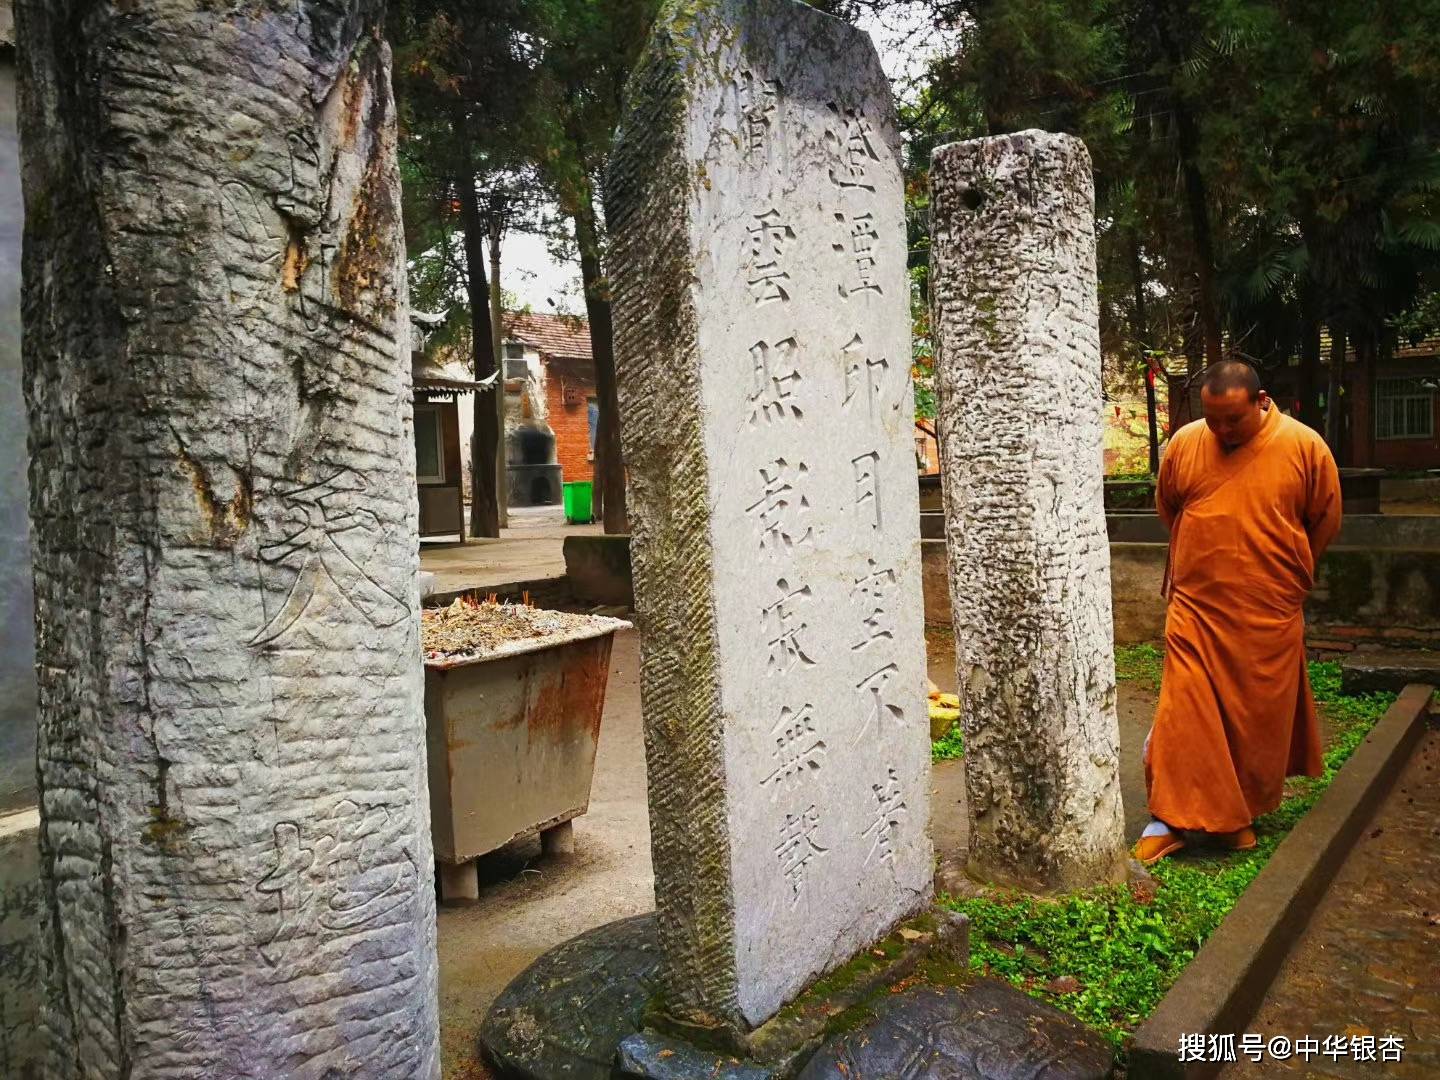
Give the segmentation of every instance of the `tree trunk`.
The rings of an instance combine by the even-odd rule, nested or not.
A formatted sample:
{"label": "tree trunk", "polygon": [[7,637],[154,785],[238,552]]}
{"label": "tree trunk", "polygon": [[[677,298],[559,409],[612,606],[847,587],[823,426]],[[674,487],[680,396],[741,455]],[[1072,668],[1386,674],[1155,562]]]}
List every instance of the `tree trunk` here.
{"label": "tree trunk", "polygon": [[49,1060],[44,1075],[60,1078],[279,1076],[439,1077],[435,929],[415,587],[416,471],[408,391],[409,330],[389,62],[377,5],[350,0],[250,6],[240,19],[224,5],[57,0],[17,5],[25,207],[24,270],[25,389],[29,414],[38,683],[38,771]]}
{"label": "tree trunk", "polygon": [[1356,340],[1357,368],[1352,386],[1352,399],[1349,405],[1349,427],[1348,460],[1354,467],[1370,467],[1374,465],[1375,402],[1374,395],[1376,376],[1382,350],[1387,349],[1386,332],[1382,327],[1378,336],[1372,332]]}
{"label": "tree trunk", "polygon": [[1174,429],[1201,417],[1203,413],[1200,400],[1201,377],[1206,367],[1204,352],[1204,332],[1197,300],[1190,312],[1191,320],[1184,330],[1181,344],[1186,363],[1186,378],[1182,386],[1181,400],[1177,403],[1172,399],[1171,409],[1174,420]]}
{"label": "tree trunk", "polygon": [[[497,358],[494,350],[489,295],[485,267],[488,233],[480,213],[473,176],[456,179],[460,203],[466,265],[467,293],[471,315],[472,361],[476,380],[483,380],[496,371]],[[497,459],[499,437],[497,405],[491,394],[503,395],[502,379],[497,379],[495,390],[477,392],[474,396],[474,423],[471,453],[471,537],[498,537],[500,533],[497,481],[498,472]]]}
{"label": "tree trunk", "polygon": [[1198,130],[1192,114],[1184,104],[1177,101],[1175,107],[1187,207],[1195,250],[1199,313],[1203,335],[1205,362],[1207,366],[1222,360],[1222,333],[1215,279],[1215,264],[1205,181],[1196,162],[1198,151]]}
{"label": "tree trunk", "polygon": [[494,394],[497,436],[495,453],[496,469],[495,473],[497,525],[501,528],[508,526],[508,476],[505,419],[506,397],[503,349],[502,298],[500,281],[501,236],[503,229],[503,217],[500,210],[492,209],[489,218],[488,234],[490,262],[489,297],[491,352],[500,371]]}
{"label": "tree trunk", "polygon": [[1346,347],[1346,334],[1342,328],[1330,326],[1331,335],[1326,404],[1326,415],[1325,438],[1337,463],[1345,463],[1342,445],[1343,438],[1343,411],[1341,403],[1341,389],[1343,384]]}
{"label": "tree trunk", "polygon": [[1300,407],[1300,419],[1317,431],[1323,430],[1318,401],[1318,391],[1321,345],[1321,326],[1319,320],[1315,318],[1310,305],[1306,304],[1302,310],[1303,324],[1302,329],[1297,394]]}
{"label": "tree trunk", "polygon": [[1149,470],[1152,475],[1157,475],[1159,470],[1159,448],[1157,406],[1155,382],[1156,374],[1145,345],[1148,335],[1148,325],[1144,295],[1144,279],[1139,236],[1131,233],[1131,254],[1134,301],[1132,313],[1132,330],[1145,376],[1149,461]]}
{"label": "tree trunk", "polygon": [[599,255],[599,241],[592,195],[588,189],[574,218],[577,242],[580,252],[582,277],[592,348],[599,408],[594,465],[596,503],[606,534],[623,534],[629,530],[626,502],[624,465],[620,442],[619,402],[616,389],[612,321],[608,288],[603,280]]}
{"label": "tree trunk", "polygon": [[1158,475],[1160,464],[1157,408],[1156,381],[1157,376],[1154,367],[1147,359],[1147,366],[1145,372],[1149,458],[1149,470],[1152,476]]}
{"label": "tree trunk", "polygon": [[1187,102],[1175,87],[1175,79],[1186,60],[1183,40],[1189,36],[1192,19],[1187,0],[1170,0],[1157,6],[1153,23],[1161,49],[1169,65],[1170,95],[1177,136],[1177,149],[1194,252],[1194,262],[1198,288],[1197,304],[1203,338],[1206,367],[1222,359],[1222,330],[1216,286],[1214,248],[1208,205],[1207,187],[1198,163],[1200,138],[1199,127]]}

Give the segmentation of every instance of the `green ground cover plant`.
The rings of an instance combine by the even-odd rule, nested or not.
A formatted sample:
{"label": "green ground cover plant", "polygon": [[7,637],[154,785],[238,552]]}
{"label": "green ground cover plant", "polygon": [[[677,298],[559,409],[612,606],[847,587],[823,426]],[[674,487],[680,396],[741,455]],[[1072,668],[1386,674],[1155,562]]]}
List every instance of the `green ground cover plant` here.
{"label": "green ground cover plant", "polygon": [[944,736],[932,742],[932,762],[938,762],[963,757],[964,750],[962,729],[960,724],[956,721]]}
{"label": "green ground cover plant", "polygon": [[[1002,892],[982,898],[942,897],[942,903],[971,917],[971,967],[1000,978],[1071,1013],[1101,1031],[1121,1049],[1257,875],[1287,833],[1314,803],[1394,698],[1392,694],[1342,695],[1338,663],[1311,663],[1312,686],[1331,733],[1321,777],[1291,779],[1281,806],[1255,823],[1259,843],[1254,851],[1239,853],[1193,848],[1150,869],[1154,882],[1104,888],[1055,900]],[[1152,644],[1117,649],[1117,677],[1157,687],[1164,654]]]}
{"label": "green ground cover plant", "polygon": [[1163,667],[1163,651],[1153,643],[1141,643],[1130,645],[1116,645],[1115,650],[1116,680],[1133,682],[1153,691],[1158,691]]}

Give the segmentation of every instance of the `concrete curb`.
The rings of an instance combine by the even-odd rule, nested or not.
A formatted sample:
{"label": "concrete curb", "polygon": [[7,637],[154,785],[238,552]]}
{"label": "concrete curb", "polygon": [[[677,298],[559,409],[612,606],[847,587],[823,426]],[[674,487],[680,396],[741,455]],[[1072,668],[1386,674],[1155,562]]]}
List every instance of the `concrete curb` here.
{"label": "concrete curb", "polygon": [[1242,1034],[1339,866],[1390,789],[1425,728],[1433,687],[1415,684],[1407,686],[1341,770],[1315,806],[1297,824],[1135,1036],[1128,1069],[1129,1080],[1195,1080],[1216,1075],[1223,1065],[1209,1062],[1180,1062],[1178,1052],[1180,1035],[1207,1034]]}

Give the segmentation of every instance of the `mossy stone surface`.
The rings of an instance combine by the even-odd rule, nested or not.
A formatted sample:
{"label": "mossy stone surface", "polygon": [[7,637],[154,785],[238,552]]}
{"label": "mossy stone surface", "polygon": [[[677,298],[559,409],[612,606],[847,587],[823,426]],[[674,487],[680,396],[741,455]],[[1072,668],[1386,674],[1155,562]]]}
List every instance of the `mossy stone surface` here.
{"label": "mossy stone surface", "polygon": [[1110,1075],[1114,1053],[1103,1037],[1074,1018],[997,980],[978,979],[960,986],[915,985],[876,1004],[872,1019],[850,1031],[832,1038],[814,1054],[799,1075],[799,1080],[892,1080],[897,1077],[933,1077],[951,1080],[1099,1080]]}
{"label": "mossy stone surface", "polygon": [[528,1080],[610,1080],[619,1043],[640,1028],[649,999],[655,991],[660,961],[655,915],[647,914],[609,923],[581,935],[544,954],[510,983],[497,999],[481,1026],[480,1041],[487,1057],[506,1076]]}

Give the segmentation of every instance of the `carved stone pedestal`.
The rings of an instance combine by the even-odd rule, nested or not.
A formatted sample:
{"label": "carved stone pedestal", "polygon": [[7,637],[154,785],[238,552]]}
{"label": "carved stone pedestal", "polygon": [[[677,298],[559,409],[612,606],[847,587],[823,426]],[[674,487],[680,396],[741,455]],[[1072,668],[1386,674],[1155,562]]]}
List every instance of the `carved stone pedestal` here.
{"label": "carved stone pedestal", "polygon": [[974,976],[968,969],[968,924],[962,916],[936,909],[897,929],[861,957],[816,983],[747,1037],[744,1049],[717,1044],[715,1032],[676,1030],[655,1009],[661,960],[654,915],[634,917],[588,931],[542,956],[503,991],[481,1027],[480,1042],[501,1077],[540,1080],[562,1076],[576,1080],[694,1080],[892,1080],[896,1077],[988,1080],[1045,1077],[1049,1080],[1097,1080],[1108,1075],[1114,1055],[1104,1037],[1071,1016],[1004,983]]}
{"label": "carved stone pedestal", "polygon": [[656,1004],[660,963],[655,916],[647,915],[608,924],[583,934],[542,956],[503,991],[481,1027],[480,1039],[487,1056],[503,1076],[532,1080],[561,1076],[587,1080],[607,1080],[614,1076],[660,1079],[700,1076],[738,1080],[767,1080],[794,1077],[835,1032],[843,1017],[851,1020],[891,994],[892,988],[932,960],[952,971],[963,970],[968,958],[968,922],[952,912],[934,909],[902,925],[851,962],[813,984],[766,1022],[738,1039],[725,1025],[710,1029],[677,1023]]}

